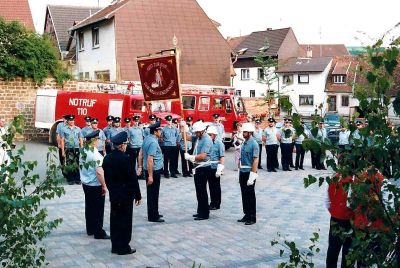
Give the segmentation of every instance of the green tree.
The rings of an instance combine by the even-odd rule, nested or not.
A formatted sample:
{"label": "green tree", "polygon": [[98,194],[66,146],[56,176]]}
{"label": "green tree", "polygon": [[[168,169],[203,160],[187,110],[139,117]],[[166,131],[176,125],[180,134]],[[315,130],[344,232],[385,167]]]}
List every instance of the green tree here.
{"label": "green tree", "polygon": [[[42,201],[60,197],[64,192],[64,188],[60,186],[59,167],[56,156],[56,148],[51,147],[47,155],[47,169],[44,177],[32,173],[37,164],[37,161],[24,161],[22,158],[25,148],[23,147],[17,151],[13,150],[10,153],[10,160],[0,164],[0,265],[3,267],[41,267],[45,262],[45,254],[46,250],[42,240],[63,221],[60,219],[48,220],[47,210],[41,207]],[[10,147],[16,133],[22,133],[24,120],[22,116],[17,116],[13,121],[9,129],[9,134],[3,138]]]}
{"label": "green tree", "polygon": [[[351,236],[353,240],[352,246],[347,259],[348,264],[353,264],[362,260],[364,267],[370,267],[376,265],[380,267],[400,267],[400,189],[399,185],[400,173],[400,127],[394,127],[388,120],[389,108],[392,104],[398,118],[400,114],[400,91],[392,102],[389,92],[395,88],[399,68],[398,64],[399,54],[399,42],[392,42],[389,47],[382,47],[383,38],[377,41],[374,45],[367,48],[367,53],[361,57],[364,63],[359,71],[365,81],[356,85],[355,95],[360,103],[360,109],[369,123],[359,131],[361,137],[353,139],[353,146],[348,146],[343,153],[338,147],[328,141],[318,142],[311,140],[307,140],[303,143],[307,149],[315,147],[329,153],[327,159],[327,165],[331,167],[335,173],[342,174],[340,178],[330,176],[317,178],[310,175],[304,179],[305,188],[317,182],[320,186],[333,180],[338,181],[349,176],[353,179],[351,184],[351,194],[349,198],[349,203],[352,209],[365,216],[367,223],[376,223],[376,228],[372,228],[370,224],[362,228],[352,221],[353,230],[349,233],[342,231],[338,234],[343,237]],[[312,259],[300,262],[290,260],[279,267],[313,267]],[[292,255],[298,252],[297,245],[292,248],[286,249]],[[356,128],[352,123],[349,128],[353,134]],[[380,173],[385,179],[380,187]],[[295,130],[301,132],[301,127]]]}
{"label": "green tree", "polygon": [[36,82],[40,83],[46,78],[50,76],[54,76],[58,84],[70,78],[70,75],[64,71],[60,63],[57,58],[57,52],[50,40],[46,35],[40,35],[28,30],[21,24],[15,21],[11,22],[7,22],[0,17],[0,76],[7,80],[12,79],[16,77],[31,78]]}

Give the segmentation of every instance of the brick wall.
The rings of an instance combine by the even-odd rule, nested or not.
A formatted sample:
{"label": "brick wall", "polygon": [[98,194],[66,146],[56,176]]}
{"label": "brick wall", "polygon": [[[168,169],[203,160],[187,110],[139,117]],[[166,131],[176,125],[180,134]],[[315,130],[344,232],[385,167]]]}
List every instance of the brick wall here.
{"label": "brick wall", "polygon": [[9,122],[16,116],[20,114],[24,115],[26,119],[26,123],[24,135],[16,138],[20,140],[29,140],[48,141],[48,131],[34,128],[34,118],[36,93],[38,89],[55,89],[67,91],[84,91],[93,92],[98,91],[98,82],[76,81],[70,81],[58,86],[54,79],[47,79],[44,83],[40,85],[29,79],[24,80],[24,79],[19,78],[9,81],[0,80],[0,116],[5,117],[6,121]]}

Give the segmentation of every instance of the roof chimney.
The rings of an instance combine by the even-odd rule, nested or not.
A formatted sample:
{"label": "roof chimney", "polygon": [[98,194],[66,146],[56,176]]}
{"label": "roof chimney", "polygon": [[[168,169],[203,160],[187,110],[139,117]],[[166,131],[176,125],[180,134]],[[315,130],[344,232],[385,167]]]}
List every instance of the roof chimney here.
{"label": "roof chimney", "polygon": [[312,49],[310,45],[308,45],[306,51],[306,57],[308,58],[312,58]]}
{"label": "roof chimney", "polygon": [[272,28],[267,28],[267,31],[272,31]]}

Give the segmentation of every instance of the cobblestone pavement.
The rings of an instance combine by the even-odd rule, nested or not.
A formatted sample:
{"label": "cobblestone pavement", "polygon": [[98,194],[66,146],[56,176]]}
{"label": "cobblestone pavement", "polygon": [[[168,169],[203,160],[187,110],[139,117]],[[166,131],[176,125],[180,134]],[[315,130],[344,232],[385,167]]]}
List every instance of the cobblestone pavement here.
{"label": "cobblestone pavement", "polygon": [[[78,185],[65,185],[66,194],[59,199],[52,200],[44,203],[49,213],[50,218],[63,218],[63,222],[45,241],[47,248],[47,259],[50,263],[48,267],[192,267],[194,262],[202,267],[275,267],[285,259],[279,258],[279,248],[271,246],[270,241],[277,237],[277,232],[284,234],[304,249],[308,246],[308,239],[314,231],[320,229],[320,243],[321,253],[315,257],[315,267],[324,267],[324,263],[329,225],[329,215],[324,206],[325,191],[317,186],[306,189],[303,186],[303,178],[310,174],[326,174],[330,172],[321,173],[311,168],[309,152],[305,164],[305,171],[300,171],[269,173],[265,171],[265,150],[262,159],[264,170],[260,170],[256,185],[257,209],[257,224],[248,227],[235,221],[243,216],[237,172],[233,171],[234,155],[233,148],[226,152],[226,170],[221,180],[222,194],[221,210],[211,211],[210,219],[206,221],[194,221],[192,217],[196,210],[196,199],[193,178],[162,179],[160,193],[160,213],[164,215],[165,223],[147,223],[146,196],[144,181],[140,181],[143,199],[143,205],[134,208],[133,219],[133,232],[131,245],[137,249],[137,253],[126,256],[111,255],[111,241],[96,240],[86,235],[84,215],[84,197],[82,187]],[[28,150],[25,157],[29,159],[36,159],[40,161],[38,170],[41,174],[44,169],[43,161],[47,145],[32,143],[27,143]],[[104,228],[109,233],[109,221],[110,205],[106,198]]]}

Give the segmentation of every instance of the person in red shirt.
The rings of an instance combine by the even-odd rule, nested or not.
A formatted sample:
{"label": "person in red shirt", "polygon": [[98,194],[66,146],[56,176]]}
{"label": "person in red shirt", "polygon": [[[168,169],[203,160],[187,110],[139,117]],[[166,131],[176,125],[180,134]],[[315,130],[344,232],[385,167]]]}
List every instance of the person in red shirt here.
{"label": "person in red shirt", "polygon": [[346,255],[348,254],[352,241],[351,236],[345,234],[351,230],[351,220],[353,216],[353,211],[347,207],[347,202],[349,185],[352,183],[352,177],[350,176],[343,178],[340,174],[336,174],[334,178],[331,181],[328,188],[328,194],[327,207],[331,215],[329,235],[329,243],[327,252],[326,265],[327,268],[337,267],[338,257],[341,249],[342,251],[342,255],[341,268],[350,267],[346,265]]}

